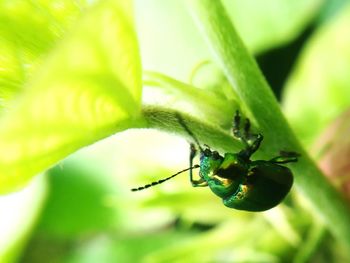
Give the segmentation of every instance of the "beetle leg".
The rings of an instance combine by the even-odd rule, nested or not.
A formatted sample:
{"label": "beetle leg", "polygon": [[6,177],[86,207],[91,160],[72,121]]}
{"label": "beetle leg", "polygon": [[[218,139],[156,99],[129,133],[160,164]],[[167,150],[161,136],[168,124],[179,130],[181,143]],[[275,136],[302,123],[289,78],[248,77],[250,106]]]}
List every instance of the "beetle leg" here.
{"label": "beetle leg", "polygon": [[246,122],[244,127],[244,131],[243,135],[246,140],[248,140],[248,139],[250,136],[250,125],[251,127],[250,122],[250,121],[247,117]]}
{"label": "beetle leg", "polygon": [[[261,140],[259,137],[262,135],[258,134],[254,134],[250,133],[250,128],[251,126],[250,121],[247,117],[243,132],[243,138],[246,142],[247,145],[252,148],[253,152],[254,152],[259,148]],[[259,144],[257,146],[255,145],[258,141]]]}
{"label": "beetle leg", "polygon": [[247,118],[242,132],[240,128],[241,117],[238,110],[237,109],[235,116],[234,115],[233,128],[233,136],[240,140],[241,141],[246,145],[246,148],[239,153],[242,158],[246,160],[250,160],[249,159],[253,153],[257,151],[260,146],[262,139],[263,141],[263,136],[260,134],[254,134],[250,133],[250,129],[251,125],[249,119]]}
{"label": "beetle leg", "polygon": [[234,117],[232,130],[233,136],[242,142],[243,142],[248,148],[249,144],[246,138],[247,138],[246,133],[248,134],[250,123],[248,119],[247,120],[247,121],[244,128],[244,132],[243,136],[241,130],[240,125],[241,121],[241,117],[238,110],[237,110]]}
{"label": "beetle leg", "polygon": [[238,110],[237,109],[234,117],[232,130],[233,134],[233,136],[240,140],[244,141],[246,144],[248,140],[250,136],[249,130],[250,132],[250,122],[248,118],[247,118],[243,129],[243,133],[242,134],[241,127],[241,118],[240,114]]}
{"label": "beetle leg", "polygon": [[247,146],[247,148],[239,152],[239,155],[244,159],[249,160],[250,157],[257,151],[260,146],[261,143],[263,139],[263,136],[261,134],[257,134],[256,137],[256,138],[251,144]]}
{"label": "beetle leg", "polygon": [[256,139],[254,140],[249,148],[250,156],[255,152],[257,151],[260,146],[261,142],[262,142],[263,138],[262,134],[257,134],[256,137]]}
{"label": "beetle leg", "polygon": [[280,156],[287,157],[300,157],[300,154],[296,152],[292,151],[286,151],[282,150],[279,152]]}
{"label": "beetle leg", "polygon": [[277,156],[273,158],[270,160],[268,161],[278,164],[283,164],[293,162],[297,162],[300,155],[300,154],[293,152],[281,152],[280,154],[282,155],[278,156]]}
{"label": "beetle leg", "polygon": [[245,144],[247,148],[252,148],[252,153],[256,151],[259,146],[255,146],[256,143],[259,142],[260,138],[258,138],[262,135],[257,134],[253,134],[250,132],[251,124],[249,119],[247,118],[244,126],[242,130],[241,129],[240,125],[241,121],[241,117],[238,110],[237,110],[235,115],[234,118],[232,132],[233,130],[233,136],[238,139]]}
{"label": "beetle leg", "polygon": [[[207,182],[202,178],[201,178],[198,180],[194,180],[193,177],[193,172],[191,168],[189,171],[189,173],[190,181],[193,187],[202,187],[207,186]],[[190,158],[189,156],[190,167],[193,167],[193,160],[197,154],[197,150],[195,144],[191,143],[190,146]]]}
{"label": "beetle leg", "polygon": [[[193,165],[193,160],[195,157],[197,153],[197,150],[194,144],[192,142],[190,145],[190,155],[189,159],[190,167],[194,166]],[[192,169],[190,169],[189,173],[191,184],[192,182],[192,186],[194,184],[193,175]]]}
{"label": "beetle leg", "polygon": [[232,130],[234,138],[235,136],[236,138],[241,140],[242,138],[242,136],[240,130],[240,124],[241,118],[238,110],[237,110],[234,117]]}
{"label": "beetle leg", "polygon": [[200,178],[199,180],[192,180],[191,178],[191,183],[193,187],[207,187],[208,185],[208,184],[204,179]]}
{"label": "beetle leg", "polygon": [[195,146],[195,144],[191,143],[190,146],[190,166],[191,168],[193,164],[193,160],[197,154],[197,150]]}

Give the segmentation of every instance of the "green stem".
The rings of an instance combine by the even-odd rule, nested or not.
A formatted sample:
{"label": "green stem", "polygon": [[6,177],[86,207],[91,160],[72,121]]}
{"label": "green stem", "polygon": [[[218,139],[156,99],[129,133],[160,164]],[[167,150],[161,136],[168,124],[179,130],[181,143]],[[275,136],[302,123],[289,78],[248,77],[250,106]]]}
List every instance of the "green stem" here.
{"label": "green stem", "polygon": [[[275,153],[279,150],[291,150],[300,152],[302,155],[299,162],[290,166],[293,170],[295,175],[295,182],[298,190],[307,197],[318,215],[320,215],[327,225],[332,233],[350,249],[350,211],[345,201],[333,186],[332,187],[301,147],[288,125],[272,92],[254,60],[247,50],[237,34],[220,1],[206,0],[193,0],[186,1],[193,15],[198,26],[202,32],[212,51],[218,63],[221,67],[240,100],[243,111],[253,120],[255,124],[262,132],[267,142],[264,143],[263,152],[269,154]],[[220,145],[212,145],[215,147]]]}
{"label": "green stem", "polygon": [[232,149],[240,149],[245,146],[238,140],[233,140],[232,135],[221,129],[199,120],[189,116],[185,113],[181,113],[167,108],[150,106],[143,106],[143,116],[148,123],[147,128],[154,128],[178,134],[184,137],[187,137],[190,141],[194,141],[179,123],[178,114],[181,114],[181,119],[185,122],[188,127],[195,135],[199,141],[211,146],[211,145],[215,146],[215,149],[220,150],[225,152],[232,151]]}

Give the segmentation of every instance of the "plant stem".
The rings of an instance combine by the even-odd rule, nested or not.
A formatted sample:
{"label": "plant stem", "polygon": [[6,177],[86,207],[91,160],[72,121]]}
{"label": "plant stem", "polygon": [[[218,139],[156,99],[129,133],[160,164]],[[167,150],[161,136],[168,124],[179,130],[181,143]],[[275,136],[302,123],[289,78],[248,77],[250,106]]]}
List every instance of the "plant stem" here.
{"label": "plant stem", "polygon": [[237,34],[223,6],[219,0],[192,0],[186,2],[190,9],[199,28],[203,34],[214,55],[215,59],[221,67],[230,83],[234,89],[241,102],[241,107],[252,120],[257,127],[261,130],[267,142],[264,143],[265,147],[262,152],[272,154],[280,150],[291,150],[300,152],[302,155],[299,162],[290,166],[294,172],[297,189],[308,198],[317,214],[321,216],[332,233],[350,249],[350,212],[349,208],[344,200],[334,187],[332,187],[301,147],[288,125],[272,92],[253,58],[248,52],[240,38]]}
{"label": "plant stem", "polygon": [[175,133],[188,138],[190,141],[194,141],[179,123],[179,119],[178,115],[180,114],[181,118],[198,140],[204,144],[213,145],[217,150],[221,150],[225,152],[232,151],[232,149],[240,149],[245,146],[238,140],[234,140],[231,135],[217,127],[212,126],[204,122],[189,116],[187,114],[178,112],[173,110],[161,107],[145,106],[143,108],[143,116],[148,124],[147,128],[155,128],[169,132]]}

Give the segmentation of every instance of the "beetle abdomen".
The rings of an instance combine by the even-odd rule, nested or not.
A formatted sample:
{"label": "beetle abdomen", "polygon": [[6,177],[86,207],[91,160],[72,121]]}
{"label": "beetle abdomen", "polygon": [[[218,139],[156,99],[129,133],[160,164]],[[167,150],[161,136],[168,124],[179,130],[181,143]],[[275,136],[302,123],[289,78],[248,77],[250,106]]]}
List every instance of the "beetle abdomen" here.
{"label": "beetle abdomen", "polygon": [[224,204],[229,207],[241,210],[254,211],[262,211],[270,209],[280,203],[288,193],[293,183],[293,177],[291,171],[286,167],[275,164],[265,161],[256,161],[247,178],[247,183],[241,184],[236,193],[228,197],[223,200]]}

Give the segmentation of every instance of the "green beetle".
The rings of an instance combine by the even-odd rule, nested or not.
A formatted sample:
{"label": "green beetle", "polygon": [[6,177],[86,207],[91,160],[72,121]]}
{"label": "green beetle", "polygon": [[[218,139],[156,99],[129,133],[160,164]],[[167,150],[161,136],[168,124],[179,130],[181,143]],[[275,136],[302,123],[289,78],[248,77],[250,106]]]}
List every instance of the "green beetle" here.
{"label": "green beetle", "polygon": [[[299,155],[293,152],[281,152],[280,156],[275,157],[270,160],[258,160],[254,161],[250,160],[251,155],[258,150],[263,139],[262,134],[250,134],[250,123],[248,118],[243,130],[240,129],[240,116],[238,110],[234,118],[233,131],[233,136],[245,143],[245,148],[237,153],[226,153],[222,157],[217,151],[213,151],[207,146],[203,149],[194,135],[185,124],[181,118],[179,118],[180,123],[191,136],[197,144],[190,144],[190,168],[185,169],[169,177],[138,188],[131,189],[134,191],[139,191],[158,184],[170,179],[183,172],[189,170],[192,186],[197,187],[209,187],[213,193],[222,198],[225,206],[239,210],[254,211],[265,211],[279,204],[285,197],[291,189],[293,182],[293,175],[289,168],[279,165],[291,162],[296,162]],[[200,152],[200,165],[193,165],[193,160],[197,153],[196,145]],[[194,179],[192,169],[200,168],[198,181]]]}

